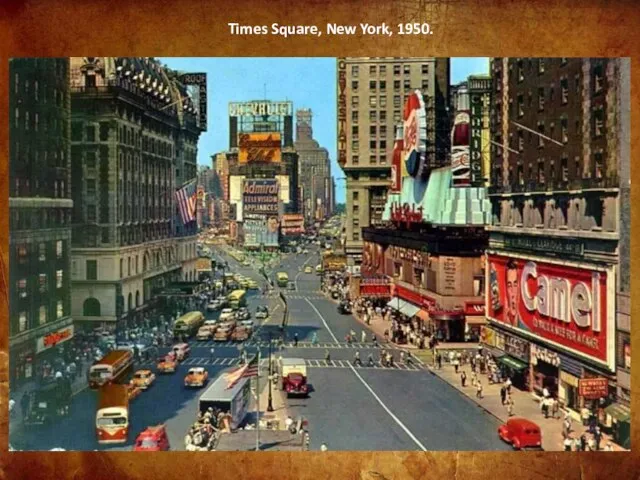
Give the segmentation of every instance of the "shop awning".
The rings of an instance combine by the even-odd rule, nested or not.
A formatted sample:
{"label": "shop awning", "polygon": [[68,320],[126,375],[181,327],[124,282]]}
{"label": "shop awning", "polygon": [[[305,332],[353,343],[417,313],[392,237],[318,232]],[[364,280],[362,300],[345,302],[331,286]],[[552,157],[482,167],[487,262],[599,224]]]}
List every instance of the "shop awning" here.
{"label": "shop awning", "polygon": [[416,315],[420,310],[420,308],[408,302],[405,302],[405,306],[400,310],[401,312],[402,313],[408,317],[412,317]]}
{"label": "shop awning", "polygon": [[515,370],[523,370],[529,367],[528,365],[521,361],[507,355],[505,355],[498,358],[497,360],[504,365],[511,368]]}
{"label": "shop awning", "polygon": [[500,358],[506,355],[503,351],[491,346],[483,345],[483,349],[487,351],[496,359]]}
{"label": "shop awning", "polygon": [[620,422],[629,422],[631,413],[629,408],[621,404],[617,403],[613,403],[605,408],[605,412],[609,415],[615,419]]}
{"label": "shop awning", "polygon": [[401,310],[408,302],[397,297],[395,297],[387,303],[387,307],[397,311],[401,311]]}
{"label": "shop awning", "polygon": [[418,311],[417,316],[419,318],[424,321],[429,321],[429,315],[428,311],[422,309]]}
{"label": "shop awning", "polygon": [[485,316],[474,316],[466,315],[465,320],[467,325],[484,325],[486,324],[486,320]]}

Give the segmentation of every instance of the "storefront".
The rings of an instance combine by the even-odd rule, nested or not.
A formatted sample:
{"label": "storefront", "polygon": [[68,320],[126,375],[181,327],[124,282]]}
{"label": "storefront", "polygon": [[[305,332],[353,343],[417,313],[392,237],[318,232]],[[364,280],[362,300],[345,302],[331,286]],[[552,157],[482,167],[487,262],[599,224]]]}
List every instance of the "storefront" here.
{"label": "storefront", "polygon": [[484,300],[479,301],[473,301],[465,302],[464,306],[465,316],[465,340],[472,342],[479,342],[481,338],[481,329],[486,324]]}
{"label": "storefront", "polygon": [[550,350],[535,344],[530,344],[531,370],[531,385],[533,392],[542,397],[543,389],[547,388],[551,396],[557,396],[559,388],[560,364],[561,362],[558,354]]}
{"label": "storefront", "polygon": [[389,299],[391,296],[390,285],[389,280],[385,277],[369,277],[365,278],[361,278],[359,284],[359,296],[374,299]]}
{"label": "storefront", "polygon": [[630,449],[630,431],[631,413],[628,406],[618,403],[614,403],[605,408],[605,413],[611,421],[611,434],[615,443],[622,446],[623,448]]}
{"label": "storefront", "polygon": [[31,340],[14,346],[10,352],[10,381],[12,382],[12,386],[17,385],[30,380],[35,376],[35,342]]}
{"label": "storefront", "polygon": [[434,325],[436,337],[440,342],[465,342],[465,315],[463,310],[454,310],[450,311],[438,310],[433,310],[429,312],[429,316]]}
{"label": "storefront", "polygon": [[505,355],[501,356],[497,361],[503,377],[510,378],[515,387],[522,390],[529,390],[529,373],[530,351],[529,342],[511,335],[503,334]]}

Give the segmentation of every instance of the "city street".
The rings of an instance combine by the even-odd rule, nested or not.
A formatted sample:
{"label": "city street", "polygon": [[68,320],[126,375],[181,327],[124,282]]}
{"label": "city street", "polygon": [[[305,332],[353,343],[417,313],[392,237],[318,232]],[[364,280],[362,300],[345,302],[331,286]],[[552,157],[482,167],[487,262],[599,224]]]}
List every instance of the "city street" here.
{"label": "city street", "polygon": [[[335,303],[320,294],[320,276],[302,273],[305,265],[317,265],[318,253],[312,250],[308,255],[286,255],[275,271],[286,271],[297,286],[296,291],[284,292],[290,309],[284,349],[275,354],[285,357],[306,359],[312,391],[309,398],[288,400],[288,413],[293,417],[302,416],[308,420],[311,439],[310,448],[317,450],[323,442],[337,450],[508,450],[496,435],[498,421],[420,365],[385,368],[379,364],[379,350],[369,342],[348,344],[343,339],[353,329],[360,338],[363,326],[351,316],[338,314]],[[192,356],[180,365],[176,374],[159,375],[154,385],[132,402],[129,441],[125,446],[99,446],[95,440],[94,421],[97,397],[94,391],[86,389],[75,396],[70,417],[48,427],[22,429],[12,435],[11,442],[15,449],[44,450],[56,447],[71,450],[129,450],[136,435],[149,425],[166,423],[173,450],[184,450],[183,437],[196,417],[198,398],[202,391],[183,388],[183,378],[190,366],[204,366],[212,378],[239,362],[238,344],[231,342],[217,343],[191,340]],[[267,296],[255,290],[249,294],[248,305],[253,313],[258,305],[268,305],[272,315],[246,344],[249,353],[261,349],[264,369],[267,360],[269,332],[274,338],[279,336],[283,310],[282,302],[277,294]],[[216,255],[229,262],[230,270],[264,283],[264,278],[253,267],[243,267],[219,250]],[[354,353],[359,350],[365,367],[353,366]],[[374,368],[365,366],[370,352],[376,361]],[[292,342],[296,332],[300,342],[295,349]],[[312,344],[311,339],[315,331],[318,341],[317,345]],[[325,352],[330,351],[331,361],[325,362]],[[153,368],[152,361],[137,366]],[[219,313],[207,313],[207,318],[215,318]],[[216,348],[212,359],[210,351],[212,345]]]}

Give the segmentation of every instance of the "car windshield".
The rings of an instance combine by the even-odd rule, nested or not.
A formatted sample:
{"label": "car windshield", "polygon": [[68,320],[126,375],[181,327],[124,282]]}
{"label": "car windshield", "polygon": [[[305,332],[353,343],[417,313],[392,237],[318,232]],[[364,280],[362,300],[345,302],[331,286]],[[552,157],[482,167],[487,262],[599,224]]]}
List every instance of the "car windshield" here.
{"label": "car windshield", "polygon": [[127,418],[123,417],[103,417],[97,420],[97,426],[113,426],[126,425],[127,422]]}
{"label": "car windshield", "polygon": [[136,444],[140,447],[145,448],[154,448],[158,446],[158,444],[156,440],[150,438],[146,438],[141,440]]}
{"label": "car windshield", "polygon": [[146,379],[149,375],[146,373],[137,373],[135,376],[135,378],[144,379]]}
{"label": "car windshield", "polygon": [[91,370],[90,375],[91,377],[95,378],[99,378],[103,376],[108,376],[110,372],[110,370],[107,366],[102,368],[95,368]]}

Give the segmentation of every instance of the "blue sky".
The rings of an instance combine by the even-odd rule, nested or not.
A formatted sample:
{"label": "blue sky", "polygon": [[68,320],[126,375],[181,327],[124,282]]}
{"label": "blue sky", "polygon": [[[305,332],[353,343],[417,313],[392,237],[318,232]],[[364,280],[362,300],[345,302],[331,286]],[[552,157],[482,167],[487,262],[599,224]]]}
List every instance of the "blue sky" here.
{"label": "blue sky", "polygon": [[[171,68],[192,73],[206,72],[208,85],[208,130],[200,138],[198,152],[198,164],[211,165],[211,155],[228,149],[228,103],[232,101],[244,101],[265,99],[276,101],[291,100],[295,108],[310,108],[313,113],[314,138],[330,152],[333,177],[344,177],[336,162],[336,62],[334,58],[283,58],[279,57],[261,58],[159,58]],[[481,57],[451,58],[451,83],[457,83],[464,80],[469,74],[489,73],[488,58]],[[336,202],[344,202],[344,182],[337,181]]]}

